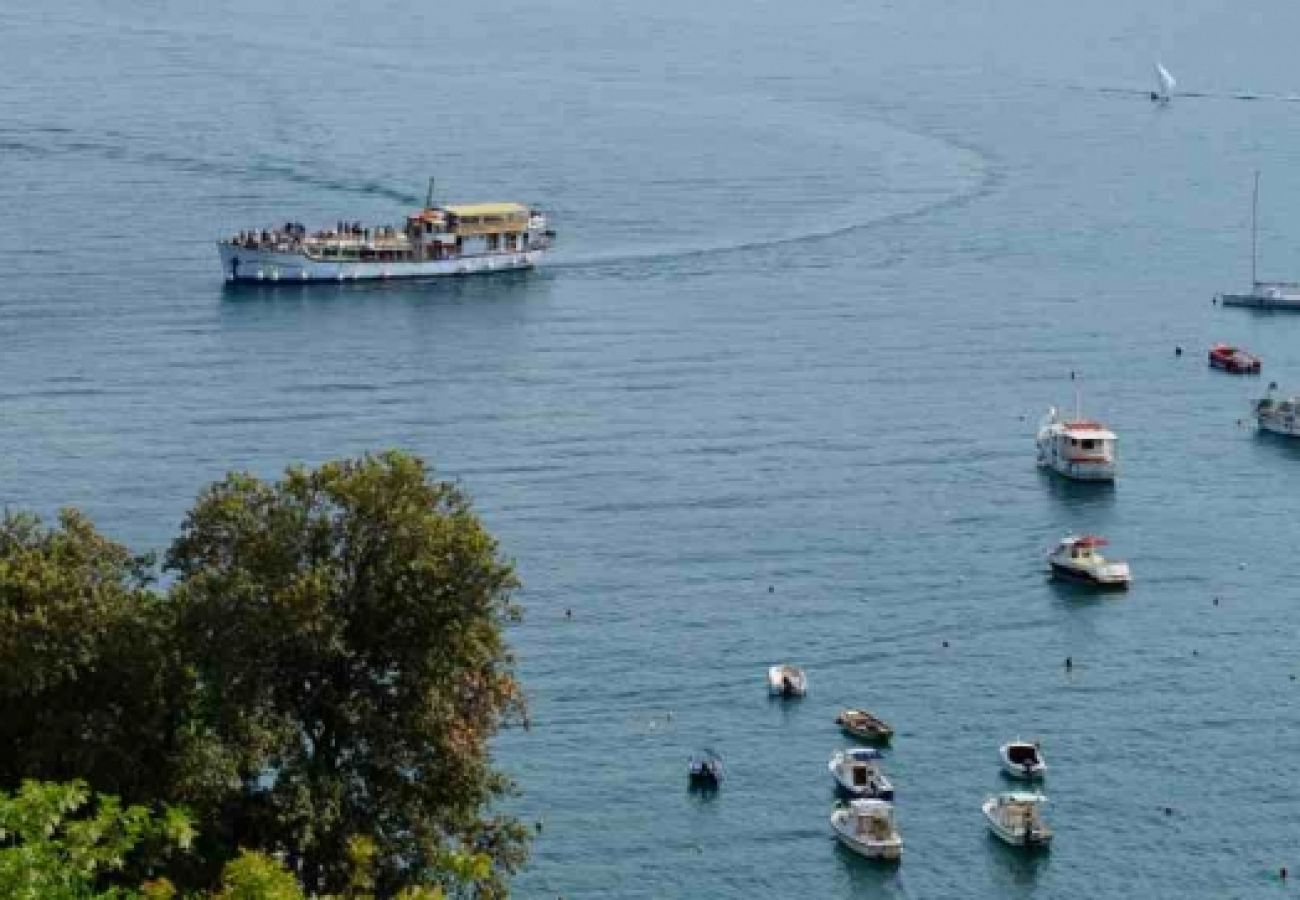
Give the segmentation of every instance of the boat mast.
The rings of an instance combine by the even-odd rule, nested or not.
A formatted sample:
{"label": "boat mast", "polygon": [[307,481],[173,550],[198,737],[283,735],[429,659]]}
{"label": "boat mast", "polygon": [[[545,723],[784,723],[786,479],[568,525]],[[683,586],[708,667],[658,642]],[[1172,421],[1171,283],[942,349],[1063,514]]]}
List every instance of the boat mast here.
{"label": "boat mast", "polygon": [[1256,170],[1254,174],[1254,183],[1252,203],[1252,289],[1258,285],[1257,274],[1257,214],[1260,172]]}
{"label": "boat mast", "polygon": [[429,179],[425,205],[424,205],[427,210],[433,207],[433,199],[435,184],[435,177],[430,177]]}

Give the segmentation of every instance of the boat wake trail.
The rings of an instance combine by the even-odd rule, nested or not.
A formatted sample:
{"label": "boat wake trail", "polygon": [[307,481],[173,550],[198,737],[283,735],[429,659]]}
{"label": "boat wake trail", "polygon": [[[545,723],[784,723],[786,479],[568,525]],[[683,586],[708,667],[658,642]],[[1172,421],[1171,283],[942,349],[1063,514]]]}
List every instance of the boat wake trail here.
{"label": "boat wake trail", "polygon": [[[1236,91],[1215,92],[1211,91],[1179,91],[1170,92],[1169,98],[1172,102],[1184,99],[1198,99],[1236,101],[1256,101],[1290,103],[1300,102],[1300,94],[1283,94],[1262,92]],[[1071,90],[1111,95],[1151,98],[1151,91],[1142,89],[1122,87],[1106,87],[1072,86]]]}
{"label": "boat wake trail", "polygon": [[129,136],[110,132],[98,137],[88,137],[62,127],[21,128],[0,128],[0,152],[22,155],[37,159],[57,159],[67,157],[87,157],[149,168],[163,167],[172,171],[195,176],[265,183],[293,183],[335,193],[385,198],[404,205],[418,205],[423,199],[411,192],[398,190],[374,179],[358,180],[319,172],[321,164],[273,157],[261,153],[227,159],[207,158],[137,147]]}

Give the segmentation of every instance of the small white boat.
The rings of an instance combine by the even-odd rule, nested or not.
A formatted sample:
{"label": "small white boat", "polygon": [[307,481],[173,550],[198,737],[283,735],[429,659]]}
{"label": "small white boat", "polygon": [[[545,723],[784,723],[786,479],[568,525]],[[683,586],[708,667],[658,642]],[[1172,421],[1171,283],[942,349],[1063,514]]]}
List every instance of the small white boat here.
{"label": "small white boat", "polygon": [[1098,548],[1107,545],[1106,539],[1093,535],[1067,535],[1049,555],[1048,562],[1054,577],[1108,589],[1127,589],[1132,582],[1128,562],[1108,560],[1098,552]]}
{"label": "small white boat", "polygon": [[892,803],[878,799],[858,799],[845,804],[841,804],[832,812],[830,822],[839,842],[857,854],[870,859],[899,860],[902,854],[903,842],[895,823]]}
{"label": "small white boat", "polygon": [[1017,740],[1002,745],[999,750],[1002,768],[1010,777],[1032,780],[1044,778],[1047,770],[1047,765],[1037,744]]}
{"label": "small white boat", "polygon": [[1041,816],[1040,808],[1047,798],[1037,793],[1010,792],[987,798],[983,804],[983,812],[992,832],[1000,839],[1010,845],[1024,847],[1043,847],[1049,845],[1053,833]]}
{"label": "small white boat", "polygon": [[1282,396],[1277,393],[1277,383],[1270,383],[1267,394],[1254,402],[1253,411],[1258,427],[1262,430],[1289,437],[1300,437],[1300,396]]}
{"label": "small white boat", "polygon": [[828,764],[828,769],[840,788],[852,797],[892,800],[894,796],[894,789],[891,782],[877,764],[882,757],[880,751],[873,748],[853,748],[834,752]]}
{"label": "small white boat", "polygon": [[1036,436],[1037,462],[1040,467],[1048,468],[1067,478],[1084,481],[1113,481],[1116,474],[1116,435],[1099,422],[1077,416],[1071,419],[1062,418],[1053,406],[1041,422]]}
{"label": "small white boat", "polygon": [[799,667],[787,664],[771,666],[768,671],[768,678],[769,694],[773,696],[786,697],[803,697],[807,691],[807,677],[803,670]]}

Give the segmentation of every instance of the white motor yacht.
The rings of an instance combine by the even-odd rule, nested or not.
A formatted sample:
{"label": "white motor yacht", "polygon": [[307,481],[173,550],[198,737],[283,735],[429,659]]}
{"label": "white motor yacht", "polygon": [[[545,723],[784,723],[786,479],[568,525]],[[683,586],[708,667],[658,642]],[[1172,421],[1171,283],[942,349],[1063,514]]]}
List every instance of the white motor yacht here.
{"label": "white motor yacht", "polygon": [[892,800],[894,795],[894,786],[877,764],[882,757],[880,751],[873,748],[853,748],[834,752],[827,767],[841,790],[853,797]]}
{"label": "white motor yacht", "polygon": [[1002,745],[999,750],[1002,768],[1010,777],[1032,780],[1043,778],[1048,768],[1037,744],[1016,740]]}
{"label": "white motor yacht", "polygon": [[1278,393],[1276,382],[1272,382],[1264,397],[1254,401],[1253,412],[1259,429],[1289,437],[1300,437],[1300,396],[1283,396]]}
{"label": "white motor yacht", "polygon": [[1059,578],[1108,589],[1127,589],[1132,581],[1128,562],[1107,560],[1097,549],[1108,544],[1105,538],[1093,535],[1066,535],[1049,555],[1048,560],[1053,576]]}
{"label": "white motor yacht", "polygon": [[895,824],[893,806],[888,801],[877,799],[858,799],[838,806],[832,813],[830,820],[839,842],[857,854],[870,859],[899,860],[902,854],[903,842]]}
{"label": "white motor yacht", "polygon": [[987,798],[983,804],[983,811],[992,832],[1009,845],[1025,847],[1046,847],[1052,839],[1052,832],[1041,816],[1040,808],[1047,798],[1037,793],[1010,792]]}
{"label": "white motor yacht", "polygon": [[807,676],[801,668],[788,664],[772,665],[768,671],[768,680],[769,694],[773,696],[786,697],[803,697],[807,691]]}
{"label": "white motor yacht", "polygon": [[1036,436],[1037,462],[1040,467],[1051,469],[1066,478],[1083,481],[1113,481],[1116,475],[1116,435],[1099,422],[1079,417],[1069,419],[1061,417],[1053,406],[1041,422]]}

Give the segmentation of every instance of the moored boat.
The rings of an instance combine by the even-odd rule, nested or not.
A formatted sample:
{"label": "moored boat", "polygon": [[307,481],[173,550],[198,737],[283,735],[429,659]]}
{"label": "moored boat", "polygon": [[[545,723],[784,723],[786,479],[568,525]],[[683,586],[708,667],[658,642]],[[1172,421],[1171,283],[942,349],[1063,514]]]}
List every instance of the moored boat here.
{"label": "moored boat", "polygon": [[1041,815],[1040,806],[1046,802],[1046,797],[1037,793],[1009,792],[986,798],[982,806],[983,812],[992,833],[1009,845],[1033,848],[1049,846],[1053,834]]}
{"label": "moored boat", "polygon": [[1233,374],[1260,374],[1262,367],[1261,359],[1241,348],[1231,345],[1219,343],[1212,346],[1208,354],[1209,366]]}
{"label": "moored boat", "polygon": [[537,265],[556,237],[544,213],[518,203],[490,203],[434,205],[432,180],[425,206],[408,216],[402,225],[363,226],[360,222],[339,222],[333,227],[310,232],[301,223],[289,222],[278,228],[243,231],[217,244],[223,273],[227,282],[300,283],[422,278],[528,269]]}
{"label": "moored boat", "polygon": [[1107,589],[1127,589],[1131,583],[1131,574],[1128,562],[1107,560],[1097,549],[1108,544],[1107,539],[1094,535],[1066,535],[1049,555],[1048,560],[1052,575],[1058,578]]}
{"label": "moored boat", "polygon": [[1300,310],[1300,283],[1281,281],[1261,281],[1258,277],[1258,207],[1260,174],[1257,170],[1254,175],[1254,185],[1252,197],[1251,258],[1251,284],[1249,292],[1240,294],[1226,293],[1216,295],[1216,301],[1225,306],[1273,310]]}
{"label": "moored boat", "polygon": [[840,843],[850,850],[866,858],[896,861],[902,857],[903,841],[896,826],[892,804],[882,799],[857,799],[845,804],[838,804],[829,819]]}
{"label": "moored boat", "polygon": [[788,664],[778,664],[770,667],[768,671],[768,686],[770,695],[782,697],[803,697],[807,691],[807,676],[801,668]]}
{"label": "moored boat", "polygon": [[1045,777],[1047,766],[1038,744],[1016,740],[1002,745],[998,750],[1003,771],[1011,777],[1029,780],[1039,779]]}
{"label": "moored boat", "polygon": [[1113,481],[1116,475],[1116,435],[1100,422],[1080,417],[1062,418],[1053,406],[1040,424],[1036,437],[1037,462],[1040,467],[1047,468],[1067,478],[1083,481]]}
{"label": "moored boat", "polygon": [[1300,395],[1285,396],[1278,393],[1277,384],[1271,382],[1265,396],[1255,401],[1252,410],[1258,426],[1261,430],[1289,437],[1300,437]]}
{"label": "moored boat", "polygon": [[835,720],[845,734],[863,741],[876,742],[887,742],[893,737],[893,729],[883,720],[868,711],[850,708],[842,710]]}
{"label": "moored boat", "polygon": [[715,790],[720,786],[724,776],[724,771],[721,756],[711,749],[705,748],[692,755],[688,767],[688,775],[689,783],[692,788],[707,790]]}
{"label": "moored boat", "polygon": [[853,748],[835,751],[828,764],[828,769],[841,790],[853,797],[892,800],[895,795],[892,783],[876,763],[882,758],[879,751],[871,748]]}

